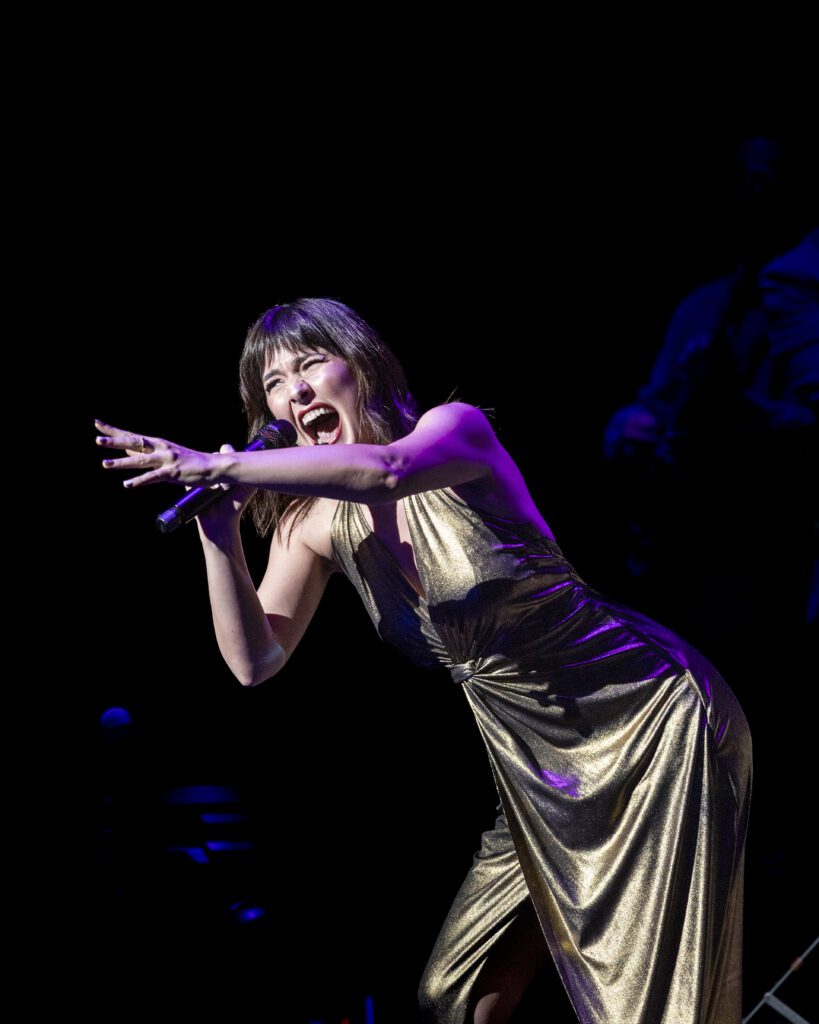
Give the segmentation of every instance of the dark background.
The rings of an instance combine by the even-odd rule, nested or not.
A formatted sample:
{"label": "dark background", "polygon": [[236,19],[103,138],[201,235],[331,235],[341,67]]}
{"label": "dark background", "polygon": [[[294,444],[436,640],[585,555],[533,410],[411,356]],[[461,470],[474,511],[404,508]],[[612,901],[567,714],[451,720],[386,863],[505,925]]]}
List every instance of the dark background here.
{"label": "dark background", "polygon": [[[779,573],[781,518],[772,527],[765,502],[743,509],[761,601],[782,595],[787,611],[769,631],[736,626],[723,636],[687,614],[686,598],[713,569],[681,526],[679,541],[690,576],[646,589],[625,570],[624,482],[602,456],[602,432],[609,418],[644,383],[673,308],[693,287],[733,268],[737,258],[732,159],[739,137],[770,126],[739,118],[707,131],[679,122],[662,131],[553,132],[494,117],[489,132],[463,121],[354,128],[333,112],[320,122],[261,120],[251,135],[210,134],[206,117],[118,129],[87,121],[87,156],[64,200],[55,267],[70,282],[59,310],[76,338],[70,358],[82,384],[71,400],[72,434],[87,451],[72,463],[73,523],[69,625],[85,681],[78,704],[92,745],[97,848],[91,974],[106,993],[149,1004],[163,984],[163,1005],[184,1014],[222,1002],[291,1023],[361,1021],[365,995],[373,995],[377,1023],[413,1021],[415,989],[441,923],[497,803],[486,756],[462,695],[447,673],[417,670],[380,642],[346,578],[335,576],[303,642],[281,677],[244,690],[223,665],[212,633],[204,571],[194,527],[161,537],[152,519],[177,493],[168,485],[126,493],[118,475],[101,470],[92,418],[207,450],[246,439],[237,386],[237,365],[246,329],[268,306],[301,296],[337,297],[364,315],[398,354],[421,408],[457,397],[494,410],[494,424],[570,561],[590,584],[677,629],[714,661],[745,707],[754,737],[755,780],[746,874],[746,1012],[815,936],[813,857],[807,838],[814,716],[805,711],[816,673],[787,566]],[[692,538],[707,528],[709,506],[722,500],[719,478],[652,500],[690,507]],[[210,809],[245,815],[233,823],[203,825],[198,806],[171,802],[174,791],[209,785]],[[550,974],[539,993],[551,1024],[573,1020],[558,980]],[[182,852],[221,838],[250,844],[195,864]],[[98,719],[113,705],[129,710],[131,726],[103,730]],[[256,579],[263,571],[266,546],[247,532],[248,561]],[[794,243],[814,218],[795,186]],[[244,906],[266,911],[251,922],[238,919]]]}

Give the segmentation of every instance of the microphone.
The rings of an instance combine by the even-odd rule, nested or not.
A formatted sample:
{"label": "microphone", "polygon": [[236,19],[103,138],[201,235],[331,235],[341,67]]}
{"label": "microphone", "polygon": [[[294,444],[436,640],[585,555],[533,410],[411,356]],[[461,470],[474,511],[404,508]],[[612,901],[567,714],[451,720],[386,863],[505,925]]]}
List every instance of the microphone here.
{"label": "microphone", "polygon": [[[193,519],[205,508],[229,492],[220,488],[198,487],[187,492],[181,499],[157,516],[156,524],[161,533],[169,533]],[[253,439],[242,451],[248,452],[287,447],[296,444],[297,433],[293,425],[288,420],[275,420],[260,429]]]}

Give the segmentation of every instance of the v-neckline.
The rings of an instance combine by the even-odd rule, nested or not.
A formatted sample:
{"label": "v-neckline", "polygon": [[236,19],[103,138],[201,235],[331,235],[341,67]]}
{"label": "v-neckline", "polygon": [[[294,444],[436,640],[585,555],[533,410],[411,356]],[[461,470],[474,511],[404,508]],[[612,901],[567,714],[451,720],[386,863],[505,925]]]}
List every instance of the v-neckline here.
{"label": "v-neckline", "polygon": [[[359,502],[352,502],[355,506],[366,533],[374,538],[391,560],[400,576],[416,598],[426,606],[428,602],[427,598],[419,593],[410,579],[406,574],[394,554],[386,544],[377,534],[367,521]],[[410,545],[421,585],[424,585],[415,557],[415,545],[409,520],[404,505],[405,516],[407,523],[407,528],[410,534]]]}

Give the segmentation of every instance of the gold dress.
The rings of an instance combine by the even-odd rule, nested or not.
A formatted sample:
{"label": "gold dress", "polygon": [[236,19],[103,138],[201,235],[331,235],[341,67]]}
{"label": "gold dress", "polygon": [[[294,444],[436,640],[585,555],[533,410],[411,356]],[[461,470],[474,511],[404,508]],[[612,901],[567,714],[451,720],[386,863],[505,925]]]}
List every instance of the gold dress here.
{"label": "gold dress", "polygon": [[580,577],[556,544],[531,525],[503,519],[470,504],[448,487],[411,495],[403,499],[418,572],[428,598],[421,598],[383,542],[372,532],[357,502],[339,501],[330,530],[335,558],[362,598],[381,638],[422,666],[446,665],[471,707],[487,751],[502,809],[493,829],[486,833],[442,927],[419,986],[420,1019],[438,1024],[465,1024],[471,989],[492,948],[531,896],[545,939],[578,1019],[587,1024],[736,1024],[740,1019],[744,847],[751,789],[751,738],[743,711],[722,677],[699,652],[665,627],[599,593]]}

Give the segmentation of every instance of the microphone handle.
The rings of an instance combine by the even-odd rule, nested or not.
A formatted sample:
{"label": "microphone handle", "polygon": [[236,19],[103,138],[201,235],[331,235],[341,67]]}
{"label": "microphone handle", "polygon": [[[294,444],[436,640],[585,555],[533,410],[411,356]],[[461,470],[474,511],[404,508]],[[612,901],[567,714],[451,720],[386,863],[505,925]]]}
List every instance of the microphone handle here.
{"label": "microphone handle", "polygon": [[[228,492],[220,488],[214,490],[210,487],[197,487],[189,491],[175,503],[156,517],[157,528],[164,534],[173,532],[180,526],[194,519],[197,515],[214,502],[222,498]],[[242,451],[249,452],[293,446],[298,436],[290,421],[278,420],[268,424],[259,431],[255,437]]]}

